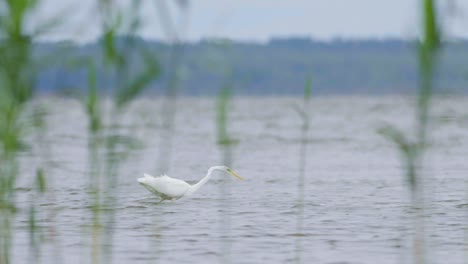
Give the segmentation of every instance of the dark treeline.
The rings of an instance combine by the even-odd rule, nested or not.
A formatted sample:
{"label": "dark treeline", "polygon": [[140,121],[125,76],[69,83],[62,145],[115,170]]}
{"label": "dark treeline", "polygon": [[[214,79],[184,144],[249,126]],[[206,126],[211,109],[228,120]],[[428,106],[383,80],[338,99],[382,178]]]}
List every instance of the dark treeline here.
{"label": "dark treeline", "polygon": [[[236,94],[251,95],[287,95],[302,94],[306,78],[311,74],[314,94],[370,94],[409,93],[414,91],[417,86],[417,43],[399,40],[336,40],[328,42],[320,42],[305,38],[275,38],[264,44],[228,41],[220,39],[204,40],[197,43],[186,44],[176,52],[183,52],[183,60],[179,66],[179,92],[188,95],[214,95],[226,84],[232,85]],[[37,88],[41,93],[58,92],[67,92],[79,93],[87,88],[87,79],[86,60],[93,60],[98,66],[98,84],[102,91],[113,87],[116,79],[106,69],[99,41],[95,43],[82,45],[63,42],[59,43],[35,43],[35,53],[39,61],[51,57],[42,65],[37,82]],[[440,57],[440,66],[436,75],[436,86],[438,91],[452,93],[466,92],[468,84],[468,41],[460,41],[445,44]],[[141,46],[157,55],[162,73],[156,82],[151,83],[150,92],[158,94],[165,88],[167,70],[173,65],[170,61],[171,45],[159,42],[134,39],[132,51]],[[130,68],[136,72],[142,70],[141,57],[129,53],[127,59],[131,61]],[[123,47],[126,39],[120,38],[119,42]]]}

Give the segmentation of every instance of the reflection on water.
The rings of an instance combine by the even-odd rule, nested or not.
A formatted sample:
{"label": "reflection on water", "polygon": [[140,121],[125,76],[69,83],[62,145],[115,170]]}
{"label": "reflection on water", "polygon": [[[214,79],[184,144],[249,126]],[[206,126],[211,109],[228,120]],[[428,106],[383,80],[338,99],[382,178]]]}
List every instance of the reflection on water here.
{"label": "reflection on water", "polygon": [[[298,156],[302,122],[291,106],[303,98],[233,98],[229,127],[231,136],[240,140],[233,148],[234,170],[248,180],[238,181],[217,173],[208,184],[190,198],[159,204],[157,198],[136,183],[136,179],[144,173],[159,174],[156,163],[163,118],[158,112],[162,101],[154,99],[140,99],[135,102],[119,130],[130,133],[141,143],[125,163],[119,164],[118,204],[113,205],[115,214],[113,225],[113,263],[147,262],[170,263],[219,263],[221,241],[230,241],[232,263],[285,263],[294,261],[296,236],[302,235],[302,259],[309,263],[405,263],[411,262],[411,208],[398,154],[391,144],[374,131],[386,121],[406,130],[413,129],[412,99],[393,97],[382,98],[331,97],[311,99],[311,123],[308,144],[308,158],[305,171],[304,221],[301,235],[296,232]],[[41,201],[38,223],[46,232],[41,259],[45,263],[90,263],[90,234],[92,218],[89,199],[86,118],[80,103],[65,99],[43,99],[48,101],[48,120],[50,128],[45,137],[50,148],[49,177],[53,179],[49,196]],[[468,98],[438,98],[433,112],[432,143],[427,159],[424,175],[427,182],[428,207],[426,219],[429,245],[432,249],[428,254],[435,262],[463,263],[464,255],[467,201],[465,196],[467,191],[468,117],[466,108]],[[186,98],[179,101],[173,136],[173,151],[167,175],[192,182],[202,179],[209,167],[222,162],[222,153],[216,142],[215,99],[201,98]],[[17,199],[19,208],[26,208],[31,198],[31,178],[38,163],[40,153],[21,155],[22,170],[19,180]],[[16,216],[13,263],[28,263],[28,215],[25,209]],[[230,238],[219,232],[220,211],[230,218]],[[224,181],[231,187],[226,197],[220,197],[220,189]],[[228,208],[219,207],[225,200]]]}

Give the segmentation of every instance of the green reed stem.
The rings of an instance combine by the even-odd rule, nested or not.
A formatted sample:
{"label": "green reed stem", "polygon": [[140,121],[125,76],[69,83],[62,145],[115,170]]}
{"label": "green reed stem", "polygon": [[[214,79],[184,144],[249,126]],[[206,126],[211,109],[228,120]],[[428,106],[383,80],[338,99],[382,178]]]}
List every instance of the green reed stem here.
{"label": "green reed stem", "polygon": [[[222,153],[222,158],[223,164],[232,167],[233,157],[232,146],[237,142],[231,138],[228,133],[228,115],[229,103],[231,95],[231,86],[229,83],[221,90],[217,100],[217,117],[216,121],[217,127],[217,141]],[[219,233],[222,236],[220,246],[220,263],[232,263],[231,250],[231,219],[228,213],[231,211],[230,194],[230,186],[226,180],[222,180],[220,187],[220,215]]]}
{"label": "green reed stem", "polygon": [[[415,165],[410,168],[419,167],[422,162],[424,153],[427,145],[427,138],[430,104],[433,92],[432,83],[433,75],[436,64],[436,58],[438,49],[440,45],[440,41],[438,25],[434,1],[430,0],[423,0],[423,12],[424,38],[419,47],[420,86],[419,90],[417,110],[417,141],[415,145]],[[409,171],[409,175],[413,180],[413,204],[419,211],[416,216],[415,223],[416,232],[415,235],[415,262],[421,264],[427,262],[425,254],[425,234],[424,211],[425,206],[424,199],[424,185],[417,174],[418,170],[414,169]]]}
{"label": "green reed stem", "polygon": [[422,180],[421,173],[424,155],[427,147],[427,140],[430,106],[431,99],[433,93],[432,82],[438,51],[440,44],[440,37],[434,1],[430,0],[422,0],[423,38],[418,47],[419,54],[419,71],[420,81],[417,95],[416,116],[415,141],[411,141],[400,131],[394,127],[388,126],[379,131],[386,136],[398,146],[405,164],[406,164],[406,179],[408,183],[410,191],[412,208],[414,213],[413,218],[413,230],[415,231],[413,243],[413,262],[419,264],[427,263],[426,254],[425,227],[424,213],[425,209],[424,194],[424,184]]}
{"label": "green reed stem", "polygon": [[17,153],[23,146],[21,139],[26,127],[18,122],[24,111],[25,105],[31,98],[33,92],[34,74],[31,68],[32,59],[31,52],[31,37],[24,30],[27,13],[35,6],[36,1],[18,0],[20,1],[7,1],[1,4],[4,9],[0,14],[0,33],[2,37],[0,43],[0,155],[1,159],[0,164],[0,263],[7,264],[11,262],[12,243],[14,234],[12,230],[17,208],[15,201],[16,192],[15,186],[19,170],[18,166]]}
{"label": "green reed stem", "polygon": [[299,170],[297,184],[297,193],[298,195],[296,203],[297,209],[296,235],[295,248],[295,263],[302,263],[302,238],[304,211],[304,206],[305,184],[306,186],[305,177],[305,173],[307,157],[307,144],[308,135],[310,124],[309,110],[311,90],[311,78],[312,77],[308,76],[304,89],[303,102],[302,108],[296,108],[302,120],[301,133],[301,142],[299,152]]}
{"label": "green reed stem", "polygon": [[[95,264],[101,259],[108,264],[112,262],[113,237],[115,222],[115,208],[117,204],[118,178],[119,167],[132,149],[132,135],[124,136],[120,130],[123,115],[127,105],[146,88],[159,74],[160,69],[155,56],[143,47],[136,47],[136,33],[141,23],[139,15],[140,1],[132,2],[130,9],[123,11],[112,5],[110,1],[100,0],[99,7],[103,22],[102,26],[104,34],[102,44],[102,49],[107,72],[111,76],[116,76],[116,86],[107,92],[112,101],[108,109],[103,109],[97,87],[96,79],[97,73],[94,64],[90,64],[89,73],[89,93],[87,97],[86,108],[88,116],[90,141],[89,148],[91,158],[90,163],[93,205],[92,209],[93,221],[92,236],[92,259]],[[140,56],[145,65],[143,71],[135,73],[131,68],[132,58],[136,55]],[[122,30],[126,31],[127,36],[122,41],[118,41],[118,33]],[[106,206],[106,213],[101,217],[102,206]]]}

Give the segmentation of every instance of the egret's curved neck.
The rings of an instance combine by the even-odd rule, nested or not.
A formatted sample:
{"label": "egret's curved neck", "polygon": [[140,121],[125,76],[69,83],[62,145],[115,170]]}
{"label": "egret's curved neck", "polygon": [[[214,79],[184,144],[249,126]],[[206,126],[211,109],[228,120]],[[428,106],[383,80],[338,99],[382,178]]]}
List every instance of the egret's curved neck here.
{"label": "egret's curved neck", "polygon": [[186,193],[186,195],[190,195],[196,191],[200,188],[210,179],[213,172],[219,168],[215,167],[211,167],[208,171],[207,175],[203,178],[197,183],[191,186],[189,190]]}

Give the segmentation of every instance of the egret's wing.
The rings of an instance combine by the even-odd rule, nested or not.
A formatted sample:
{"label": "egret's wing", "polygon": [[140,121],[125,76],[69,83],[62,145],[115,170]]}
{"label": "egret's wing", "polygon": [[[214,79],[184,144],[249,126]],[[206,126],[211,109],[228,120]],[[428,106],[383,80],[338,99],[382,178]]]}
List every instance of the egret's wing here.
{"label": "egret's wing", "polygon": [[157,187],[155,188],[157,191],[170,197],[179,197],[183,196],[186,191],[190,188],[189,184],[181,180],[176,179],[166,176],[161,177],[155,178],[155,180]]}
{"label": "egret's wing", "polygon": [[166,175],[158,177],[154,177],[149,175],[145,175],[145,177],[139,179],[139,182],[143,184],[147,188],[151,191],[170,197],[175,198],[179,198],[183,196],[186,191],[190,188],[189,184],[181,180],[176,179],[166,176]]}

